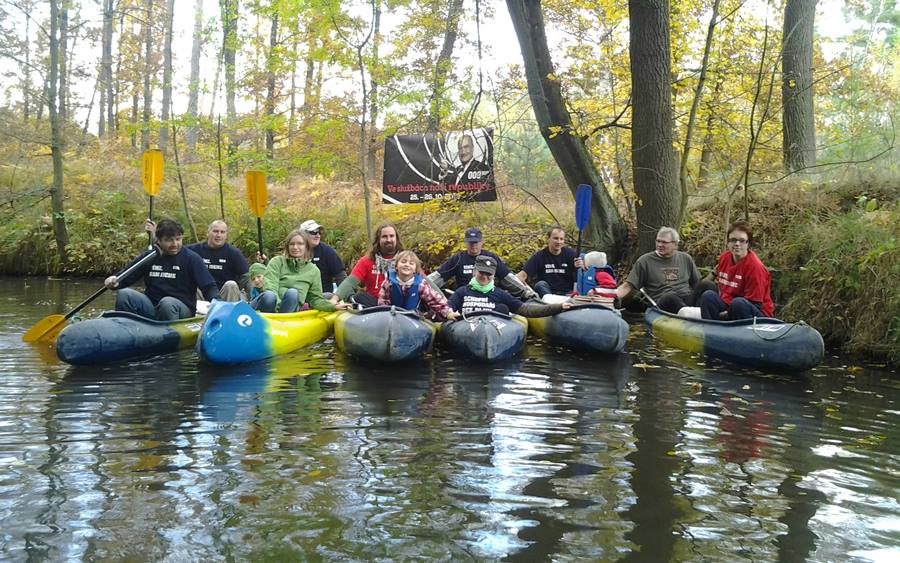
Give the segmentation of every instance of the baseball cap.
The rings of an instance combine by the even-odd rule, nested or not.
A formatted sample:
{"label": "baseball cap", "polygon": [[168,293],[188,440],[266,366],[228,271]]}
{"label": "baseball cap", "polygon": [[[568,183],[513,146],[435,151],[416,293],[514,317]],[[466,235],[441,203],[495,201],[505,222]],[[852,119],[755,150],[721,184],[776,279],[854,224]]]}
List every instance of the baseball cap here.
{"label": "baseball cap", "polygon": [[481,230],[476,227],[473,227],[466,230],[464,235],[464,239],[466,243],[473,242],[478,242],[482,241],[482,234]]}
{"label": "baseball cap", "polygon": [[495,259],[489,256],[483,254],[476,257],[475,262],[475,269],[482,272],[491,274],[495,274],[496,272],[497,263]]}
{"label": "baseball cap", "polygon": [[300,226],[300,230],[306,231],[311,233],[319,231],[323,227],[314,220],[310,219],[303,222]]}

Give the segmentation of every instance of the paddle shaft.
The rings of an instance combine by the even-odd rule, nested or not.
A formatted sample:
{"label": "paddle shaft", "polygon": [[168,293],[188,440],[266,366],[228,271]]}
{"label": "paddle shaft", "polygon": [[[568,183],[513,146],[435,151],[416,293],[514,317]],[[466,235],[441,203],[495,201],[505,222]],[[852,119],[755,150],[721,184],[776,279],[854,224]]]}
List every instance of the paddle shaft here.
{"label": "paddle shaft", "polygon": [[[154,196],[150,194],[149,199],[149,212],[148,217],[152,222],[153,212],[153,204]],[[150,248],[152,248],[153,242],[153,233],[148,232],[148,244]]]}
{"label": "paddle shaft", "polygon": [[640,293],[644,295],[655,308],[659,309],[658,305],[653,298],[649,296],[643,288],[640,288]]}
{"label": "paddle shaft", "polygon": [[264,255],[263,249],[262,228],[262,224],[261,217],[257,217],[258,243],[259,251],[260,255]]}

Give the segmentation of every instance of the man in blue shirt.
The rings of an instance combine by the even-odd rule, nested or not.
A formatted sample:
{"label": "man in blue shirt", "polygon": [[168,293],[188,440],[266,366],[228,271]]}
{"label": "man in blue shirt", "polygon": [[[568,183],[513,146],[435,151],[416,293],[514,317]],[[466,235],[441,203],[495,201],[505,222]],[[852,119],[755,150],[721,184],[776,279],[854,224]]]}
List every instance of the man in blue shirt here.
{"label": "man in blue shirt", "polygon": [[437,271],[428,275],[429,281],[437,288],[442,288],[447,282],[454,280],[456,288],[465,287],[473,277],[475,270],[476,257],[483,255],[494,259],[496,264],[495,278],[501,286],[515,295],[520,295],[527,299],[537,295],[527,285],[523,283],[514,275],[497,255],[483,249],[483,238],[482,231],[476,227],[471,227],[465,230],[464,238],[466,249],[455,253],[442,264]]}
{"label": "man in blue shirt", "polygon": [[[131,312],[148,318],[166,321],[192,317],[196,311],[197,291],[201,292],[204,298],[211,300],[219,293],[215,281],[205,266],[202,257],[182,246],[183,229],[177,222],[167,219],[160,222],[156,229],[157,244],[162,252],[156,258],[125,278],[120,278],[116,275],[109,276],[104,283],[109,289],[118,289],[116,297],[116,310]],[[142,293],[127,287],[143,277],[146,292]],[[134,259],[123,271],[143,258],[153,250],[148,250]]]}
{"label": "man in blue shirt", "polygon": [[565,295],[573,291],[577,277],[577,271],[584,265],[575,250],[565,246],[565,231],[559,227],[553,227],[548,233],[548,241],[547,246],[532,255],[517,276],[523,282],[530,281],[535,291],[541,296],[548,294]]}
{"label": "man in blue shirt", "polygon": [[312,254],[311,262],[320,270],[323,293],[328,297],[333,291],[347,276],[345,267],[334,249],[330,246],[322,242],[323,227],[314,220],[310,219],[305,221],[299,226],[299,230],[306,231],[310,236],[310,243]]}
{"label": "man in blue shirt", "polygon": [[194,243],[186,247],[200,256],[215,281],[219,291],[216,297],[221,300],[235,302],[241,300],[241,288],[247,288],[249,284],[249,266],[247,260],[237,248],[227,242],[228,226],[223,220],[214,220],[208,227],[208,237],[206,242]]}

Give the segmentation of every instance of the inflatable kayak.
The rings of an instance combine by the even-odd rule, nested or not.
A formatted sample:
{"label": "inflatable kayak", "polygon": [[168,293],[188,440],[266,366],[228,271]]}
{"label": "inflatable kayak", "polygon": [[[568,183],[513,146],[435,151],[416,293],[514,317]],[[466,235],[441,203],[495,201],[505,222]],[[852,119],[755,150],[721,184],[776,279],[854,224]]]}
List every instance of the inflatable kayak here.
{"label": "inflatable kayak", "polygon": [[764,370],[783,371],[800,371],[809,369],[819,364],[824,356],[824,342],[818,331],[804,323],[789,323],[776,319],[763,317],[731,321],[717,321],[683,317],[650,307],[645,313],[645,322],[649,326],[653,336],[675,347],[733,363]]}
{"label": "inflatable kayak", "polygon": [[351,312],[341,312],[334,321],[335,342],[339,349],[352,356],[386,362],[395,362],[419,358],[425,355],[431,348],[437,328],[435,324],[419,317],[416,312],[389,306],[379,306]]}
{"label": "inflatable kayak", "polygon": [[485,361],[495,361],[508,359],[517,355],[524,345],[528,324],[527,319],[518,315],[509,315],[492,311],[481,311],[466,315],[463,319],[443,322],[440,327],[441,340],[450,350],[461,355]]}
{"label": "inflatable kayak", "polygon": [[586,304],[546,317],[528,319],[529,329],[533,335],[545,340],[550,344],[576,350],[606,353],[616,353],[622,351],[626,343],[629,332],[629,325],[616,310],[597,304]]}
{"label": "inflatable kayak", "polygon": [[197,343],[197,350],[200,358],[210,363],[227,365],[255,361],[290,352],[322,340],[330,334],[336,313],[329,313],[312,310],[293,313],[259,313],[245,302],[222,302],[216,301],[208,313]]}
{"label": "inflatable kayak", "polygon": [[62,361],[75,365],[97,364],[121,361],[169,353],[195,345],[203,323],[203,317],[195,317],[174,321],[155,321],[132,313],[111,311],[103,313],[99,318],[72,323],[61,331],[56,342],[56,353]]}

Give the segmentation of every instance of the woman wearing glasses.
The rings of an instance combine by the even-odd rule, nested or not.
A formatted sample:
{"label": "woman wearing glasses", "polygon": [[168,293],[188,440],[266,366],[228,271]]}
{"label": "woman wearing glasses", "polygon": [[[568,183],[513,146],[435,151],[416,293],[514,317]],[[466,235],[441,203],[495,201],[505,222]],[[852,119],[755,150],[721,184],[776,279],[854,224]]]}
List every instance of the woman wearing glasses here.
{"label": "woman wearing glasses", "polygon": [[732,223],[729,227],[727,235],[727,250],[721,254],[713,274],[718,286],[718,291],[708,290],[703,293],[700,300],[702,318],[716,320],[726,319],[733,320],[757,317],[773,317],[774,309],[770,288],[770,274],[755,252],[749,249],[753,242],[751,226],[745,221],[740,220]]}

